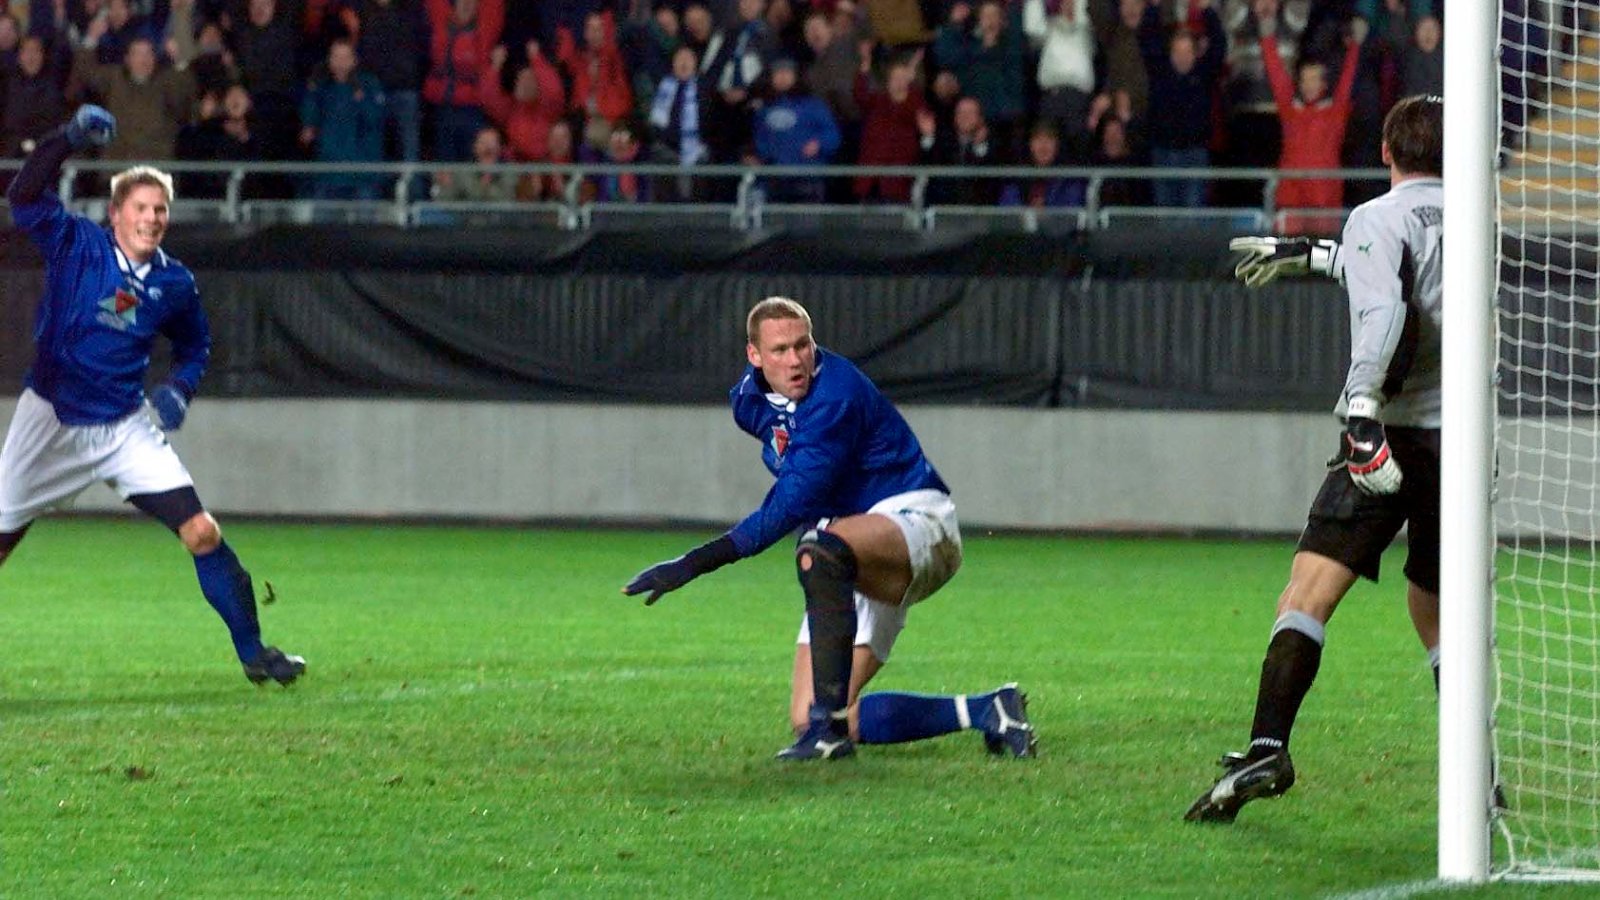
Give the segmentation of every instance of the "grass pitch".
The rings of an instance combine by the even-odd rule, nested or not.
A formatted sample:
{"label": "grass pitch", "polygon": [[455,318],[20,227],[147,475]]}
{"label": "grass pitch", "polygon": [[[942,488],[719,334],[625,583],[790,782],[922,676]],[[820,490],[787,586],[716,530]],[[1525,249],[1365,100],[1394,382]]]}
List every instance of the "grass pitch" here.
{"label": "grass pitch", "polygon": [[[688,548],[700,535],[224,523],[246,566],[275,584],[281,602],[262,611],[268,639],[310,659],[310,676],[290,689],[251,687],[238,671],[222,626],[199,595],[186,554],[162,529],[142,521],[43,521],[0,573],[0,896],[351,897],[550,896],[1273,897],[1344,895],[1397,896],[1434,873],[1434,690],[1396,583],[1356,589],[1330,628],[1330,649],[1295,736],[1300,782],[1285,799],[1251,805],[1233,828],[1184,825],[1179,816],[1214,774],[1214,757],[1245,742],[1261,654],[1291,549],[1290,544],[967,536],[967,566],[947,589],[918,608],[876,688],[939,692],[979,691],[1016,678],[1031,695],[1042,755],[1032,762],[989,758],[973,732],[919,744],[864,748],[852,762],[782,766],[769,757],[787,743],[787,682],[801,603],[786,549],[719,571],[648,609],[617,591],[637,569]],[[1486,896],[1579,896],[1574,888],[1494,888]]]}

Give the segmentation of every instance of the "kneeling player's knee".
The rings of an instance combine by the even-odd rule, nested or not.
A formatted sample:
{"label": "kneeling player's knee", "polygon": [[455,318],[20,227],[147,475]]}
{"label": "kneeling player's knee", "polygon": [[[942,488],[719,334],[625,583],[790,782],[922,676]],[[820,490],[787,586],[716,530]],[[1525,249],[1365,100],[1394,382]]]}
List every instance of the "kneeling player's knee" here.
{"label": "kneeling player's knee", "polygon": [[796,562],[799,580],[810,596],[812,586],[827,583],[853,583],[857,575],[857,560],[849,544],[837,535],[829,531],[814,529],[803,534],[797,547]]}
{"label": "kneeling player's knee", "polygon": [[221,542],[222,537],[219,525],[209,513],[202,512],[195,515],[181,525],[178,530],[178,535],[191,554],[199,556],[207,554],[217,549]]}

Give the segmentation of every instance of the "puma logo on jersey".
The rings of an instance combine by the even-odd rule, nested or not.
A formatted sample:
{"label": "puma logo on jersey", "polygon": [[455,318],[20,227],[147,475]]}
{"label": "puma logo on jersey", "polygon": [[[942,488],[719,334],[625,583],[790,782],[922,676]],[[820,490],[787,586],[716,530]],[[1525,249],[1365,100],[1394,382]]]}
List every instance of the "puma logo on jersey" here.
{"label": "puma logo on jersey", "polygon": [[1359,252],[1370,255],[1370,252],[1373,242],[1370,241],[1363,244],[1359,244],[1357,248]]}

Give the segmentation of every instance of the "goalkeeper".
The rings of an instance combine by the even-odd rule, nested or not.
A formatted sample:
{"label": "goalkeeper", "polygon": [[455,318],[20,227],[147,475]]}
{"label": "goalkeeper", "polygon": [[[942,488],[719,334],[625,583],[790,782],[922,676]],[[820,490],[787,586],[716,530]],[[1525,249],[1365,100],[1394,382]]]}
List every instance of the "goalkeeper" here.
{"label": "goalkeeper", "polygon": [[1246,284],[1257,287],[1283,275],[1320,274],[1338,279],[1348,290],[1353,351],[1344,390],[1335,411],[1345,422],[1337,453],[1314,500],[1279,604],[1261,673],[1250,743],[1244,752],[1223,757],[1224,775],[1197,799],[1184,817],[1189,821],[1232,822],[1245,802],[1285,793],[1296,780],[1288,743],[1296,715],[1317,674],[1329,618],[1358,577],[1378,580],[1380,557],[1404,524],[1410,526],[1406,567],[1408,610],[1437,678],[1439,661],[1440,359],[1442,257],[1442,101],[1436,96],[1414,96],[1400,101],[1384,121],[1382,155],[1391,172],[1391,191],[1351,211],[1341,242],[1242,237],[1230,246],[1247,254],[1235,272]]}

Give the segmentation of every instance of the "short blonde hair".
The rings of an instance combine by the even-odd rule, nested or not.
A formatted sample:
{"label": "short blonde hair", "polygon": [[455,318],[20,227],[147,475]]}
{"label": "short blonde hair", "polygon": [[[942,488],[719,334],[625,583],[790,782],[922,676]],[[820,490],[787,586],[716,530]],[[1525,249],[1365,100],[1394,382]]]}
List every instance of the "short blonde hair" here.
{"label": "short blonde hair", "polygon": [[767,320],[792,319],[804,321],[808,334],[812,329],[812,323],[810,315],[802,305],[790,298],[774,296],[765,299],[755,305],[750,311],[747,317],[747,340],[753,345],[758,343],[760,323]]}
{"label": "short blonde hair", "polygon": [[175,199],[173,180],[170,174],[150,166],[141,165],[132,167],[116,174],[112,178],[110,184],[111,191],[110,204],[113,209],[119,207],[135,187],[146,185],[154,185],[163,189],[167,201],[170,205]]}

